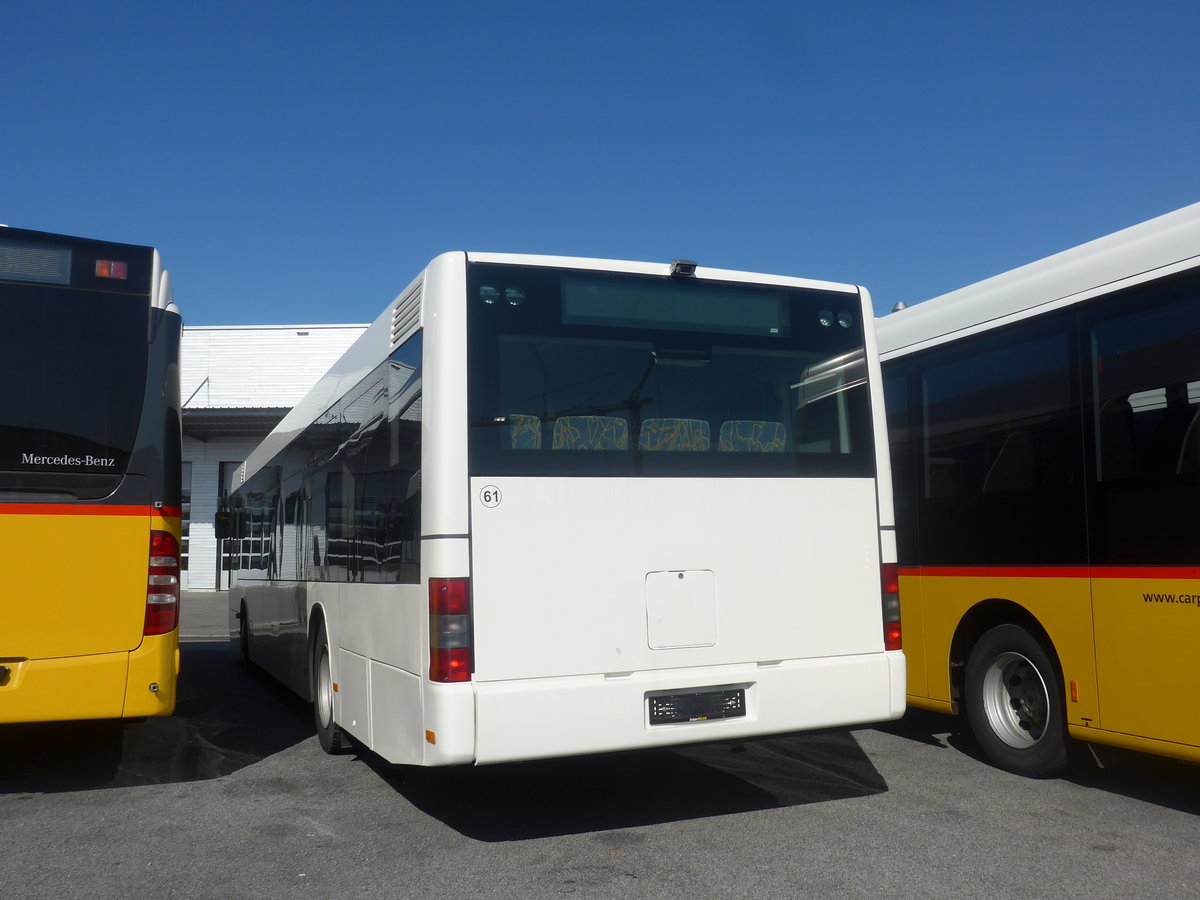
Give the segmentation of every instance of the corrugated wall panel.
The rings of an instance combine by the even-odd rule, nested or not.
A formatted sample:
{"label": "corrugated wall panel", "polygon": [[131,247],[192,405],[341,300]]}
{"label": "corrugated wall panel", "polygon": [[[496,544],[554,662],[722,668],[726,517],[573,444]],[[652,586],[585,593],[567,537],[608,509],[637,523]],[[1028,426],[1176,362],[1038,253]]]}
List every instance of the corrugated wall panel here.
{"label": "corrugated wall panel", "polygon": [[225,328],[184,328],[181,392],[187,408],[278,408],[293,406],[366,328],[360,325]]}

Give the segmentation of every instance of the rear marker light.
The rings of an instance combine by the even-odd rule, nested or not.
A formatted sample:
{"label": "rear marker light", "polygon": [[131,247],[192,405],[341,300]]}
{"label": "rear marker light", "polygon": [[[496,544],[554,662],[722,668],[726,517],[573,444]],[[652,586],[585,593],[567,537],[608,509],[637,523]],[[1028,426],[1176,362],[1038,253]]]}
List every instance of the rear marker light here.
{"label": "rear marker light", "polygon": [[897,622],[885,624],[885,650],[902,650],[902,637],[901,624]]}
{"label": "rear marker light", "polygon": [[100,260],[96,260],[95,267],[95,273],[96,277],[118,279],[123,280],[127,280],[127,263],[122,261]]}
{"label": "rear marker light", "polygon": [[469,682],[473,666],[469,580],[465,578],[434,578],[429,580],[430,654],[430,679],[435,682],[448,683]]}
{"label": "rear marker light", "polygon": [[148,567],[146,609],[143,635],[167,634],[177,628],[179,604],[179,544],[172,534],[161,531],[151,531]]}
{"label": "rear marker light", "polygon": [[881,586],[883,631],[886,650],[902,650],[902,635],[899,594],[898,565],[894,563],[886,563],[881,566]]}

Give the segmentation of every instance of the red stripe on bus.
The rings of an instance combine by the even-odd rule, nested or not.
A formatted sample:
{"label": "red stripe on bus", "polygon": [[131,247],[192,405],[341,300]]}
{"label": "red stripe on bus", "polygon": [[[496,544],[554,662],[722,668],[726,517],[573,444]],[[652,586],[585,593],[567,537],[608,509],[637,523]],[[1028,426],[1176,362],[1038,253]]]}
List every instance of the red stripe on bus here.
{"label": "red stripe on bus", "polygon": [[1092,568],[1092,577],[1108,579],[1120,578],[1135,579],[1200,579],[1200,567],[1194,566],[1103,566]]}
{"label": "red stripe on bus", "polygon": [[182,511],[180,507],[163,507],[123,505],[54,504],[5,503],[0,505],[0,514],[19,515],[108,516],[158,516],[166,518],[181,518]]}
{"label": "red stripe on bus", "polygon": [[907,577],[1019,578],[1166,579],[1200,579],[1200,566],[1100,566],[1096,567],[1080,566],[975,566],[900,566],[899,575]]}
{"label": "red stripe on bus", "polygon": [[903,567],[899,570],[901,575],[926,577],[1025,578],[1088,578],[1091,572],[1087,566],[1013,566],[1009,567],[991,566],[945,566]]}

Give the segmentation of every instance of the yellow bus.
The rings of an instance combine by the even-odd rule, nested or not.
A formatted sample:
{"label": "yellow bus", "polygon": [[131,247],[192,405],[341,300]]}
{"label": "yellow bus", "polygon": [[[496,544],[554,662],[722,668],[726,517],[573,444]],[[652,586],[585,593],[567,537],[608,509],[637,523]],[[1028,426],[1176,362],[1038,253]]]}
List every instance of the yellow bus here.
{"label": "yellow bus", "polygon": [[5,388],[0,394],[0,678],[0,723],[133,718],[171,714],[176,697],[181,523],[181,444],[178,366],[181,319],[157,250],[0,226],[0,370]]}
{"label": "yellow bus", "polygon": [[1196,647],[1200,644],[1200,236],[1199,203],[885,317],[878,323],[894,474],[899,568],[909,706],[963,714],[986,757],[999,767],[1036,778],[1062,772],[1083,742],[1200,761],[1200,696],[1194,688]]}

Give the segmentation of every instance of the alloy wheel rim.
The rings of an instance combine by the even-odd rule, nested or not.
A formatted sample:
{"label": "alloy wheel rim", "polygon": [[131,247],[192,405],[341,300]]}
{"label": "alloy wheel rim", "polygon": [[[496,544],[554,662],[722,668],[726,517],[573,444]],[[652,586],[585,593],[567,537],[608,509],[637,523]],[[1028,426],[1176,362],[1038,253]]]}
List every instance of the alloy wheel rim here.
{"label": "alloy wheel rim", "polygon": [[1050,700],[1048,691],[1040,673],[1028,658],[1016,652],[1008,651],[997,656],[989,666],[983,678],[983,707],[991,728],[998,738],[1012,748],[1022,750],[1031,748],[1038,743],[1045,733],[1049,715]]}
{"label": "alloy wheel rim", "polygon": [[332,687],[327,648],[322,647],[320,654],[318,666],[317,691],[317,709],[320,722],[323,727],[328,727],[332,719]]}

